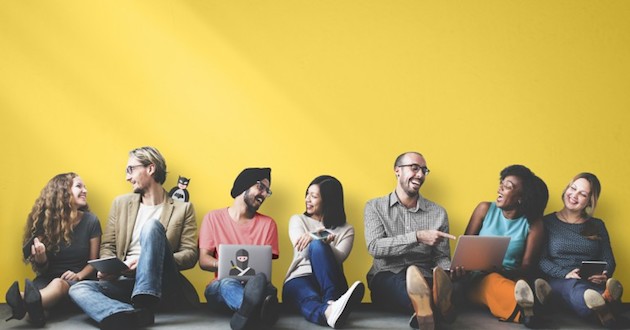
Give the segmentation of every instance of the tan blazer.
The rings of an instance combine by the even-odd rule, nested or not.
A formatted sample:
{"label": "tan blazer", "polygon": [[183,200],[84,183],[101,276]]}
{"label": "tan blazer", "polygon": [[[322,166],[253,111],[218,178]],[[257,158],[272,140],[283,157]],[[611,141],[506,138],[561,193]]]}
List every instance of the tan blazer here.
{"label": "tan blazer", "polygon": [[[188,202],[175,201],[165,193],[166,198],[160,220],[166,231],[166,236],[176,263],[181,271],[195,266],[198,259],[197,234],[197,227],[194,208],[192,204]],[[117,256],[120,260],[124,260],[128,251],[132,238],[132,234],[140,204],[140,194],[131,193],[116,197],[114,201],[109,214],[105,232],[103,234],[100,253],[101,257]]]}

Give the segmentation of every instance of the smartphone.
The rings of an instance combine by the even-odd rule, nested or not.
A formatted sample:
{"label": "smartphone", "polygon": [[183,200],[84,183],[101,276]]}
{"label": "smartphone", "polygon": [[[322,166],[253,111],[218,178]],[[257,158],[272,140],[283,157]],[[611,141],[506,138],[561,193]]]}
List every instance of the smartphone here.
{"label": "smartphone", "polygon": [[311,237],[314,239],[319,240],[323,240],[327,238],[333,232],[329,231],[331,230],[325,229],[321,231],[316,233],[310,233]]}
{"label": "smartphone", "polygon": [[34,243],[34,239],[37,237],[34,235],[23,245],[23,255],[25,260],[29,259],[29,258],[31,255],[32,250],[31,247],[32,247]]}

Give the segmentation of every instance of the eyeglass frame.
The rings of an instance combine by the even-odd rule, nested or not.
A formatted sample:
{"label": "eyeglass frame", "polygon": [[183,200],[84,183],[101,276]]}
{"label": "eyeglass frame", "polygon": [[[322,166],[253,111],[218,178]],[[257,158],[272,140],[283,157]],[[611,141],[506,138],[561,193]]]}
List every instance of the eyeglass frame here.
{"label": "eyeglass frame", "polygon": [[271,191],[270,187],[266,186],[262,181],[258,180],[259,181],[256,181],[257,188],[262,191],[263,191],[268,195],[266,196],[270,196],[272,195],[272,191]]}
{"label": "eyeglass frame", "polygon": [[126,167],[126,174],[131,175],[136,167],[144,166],[145,167],[149,165],[141,164],[137,164],[139,165],[131,165]]}
{"label": "eyeglass frame", "polygon": [[[396,166],[398,167],[410,167],[411,171],[415,173],[418,173],[421,169],[424,176],[428,175],[430,173],[430,169],[428,167],[413,163],[414,164],[404,164]],[[417,167],[417,169],[414,169],[414,167]]]}

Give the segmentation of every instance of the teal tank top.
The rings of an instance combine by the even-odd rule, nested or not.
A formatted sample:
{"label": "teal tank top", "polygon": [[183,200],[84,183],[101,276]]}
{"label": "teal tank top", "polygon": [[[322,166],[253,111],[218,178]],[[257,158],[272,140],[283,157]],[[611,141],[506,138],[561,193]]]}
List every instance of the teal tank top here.
{"label": "teal tank top", "polygon": [[480,236],[509,236],[511,237],[503,262],[503,267],[507,270],[519,268],[522,262],[526,241],[529,231],[529,224],[527,219],[524,215],[518,218],[512,219],[508,219],[504,217],[501,209],[496,206],[495,202],[492,202],[488,211],[483,221],[482,227],[479,233]]}

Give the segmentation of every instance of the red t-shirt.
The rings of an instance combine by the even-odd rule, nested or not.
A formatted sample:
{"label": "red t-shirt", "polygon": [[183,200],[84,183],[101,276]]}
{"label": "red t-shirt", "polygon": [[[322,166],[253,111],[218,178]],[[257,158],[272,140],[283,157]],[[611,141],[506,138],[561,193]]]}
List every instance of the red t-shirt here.
{"label": "red t-shirt", "polygon": [[239,224],[231,218],[228,212],[228,208],[224,208],[211,211],[204,216],[199,233],[199,248],[214,251],[213,256],[218,258],[218,244],[225,244],[262,245],[270,245],[272,248],[273,259],[278,258],[279,254],[277,227],[275,221],[270,217],[256,212],[253,219],[246,224]]}

